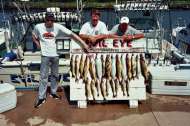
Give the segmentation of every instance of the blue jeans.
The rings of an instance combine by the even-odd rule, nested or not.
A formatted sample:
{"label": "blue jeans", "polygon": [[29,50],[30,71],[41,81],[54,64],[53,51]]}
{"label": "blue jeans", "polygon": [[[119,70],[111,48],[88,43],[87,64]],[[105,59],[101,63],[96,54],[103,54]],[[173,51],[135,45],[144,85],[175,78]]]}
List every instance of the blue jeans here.
{"label": "blue jeans", "polygon": [[42,56],[41,59],[40,75],[40,79],[39,84],[40,82],[38,95],[39,99],[42,99],[46,98],[46,93],[48,84],[49,68],[50,68],[51,72],[50,70],[51,80],[51,92],[52,94],[56,94],[57,88],[57,84],[59,77],[58,73],[59,61],[59,57],[50,57]]}

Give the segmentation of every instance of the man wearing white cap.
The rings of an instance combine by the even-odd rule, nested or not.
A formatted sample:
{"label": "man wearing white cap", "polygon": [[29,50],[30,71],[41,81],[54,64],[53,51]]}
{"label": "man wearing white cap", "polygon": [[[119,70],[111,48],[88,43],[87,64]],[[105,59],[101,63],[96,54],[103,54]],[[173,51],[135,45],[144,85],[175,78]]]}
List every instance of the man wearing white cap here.
{"label": "man wearing white cap", "polygon": [[120,24],[115,25],[112,29],[111,28],[110,34],[119,35],[117,36],[122,36],[123,40],[126,41],[127,41],[128,48],[129,47],[131,47],[131,42],[133,39],[137,39],[145,37],[144,36],[144,34],[134,28],[127,24],[129,24],[129,18],[127,17],[122,17],[120,21]]}

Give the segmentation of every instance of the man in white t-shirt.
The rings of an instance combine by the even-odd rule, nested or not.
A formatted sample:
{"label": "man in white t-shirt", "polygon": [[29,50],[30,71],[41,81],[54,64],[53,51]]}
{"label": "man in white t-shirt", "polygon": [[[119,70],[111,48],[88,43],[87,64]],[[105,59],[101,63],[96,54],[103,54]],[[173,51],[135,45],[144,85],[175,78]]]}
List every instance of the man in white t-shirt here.
{"label": "man in white t-shirt", "polygon": [[41,23],[36,25],[32,33],[32,38],[34,42],[37,46],[39,48],[41,48],[41,59],[40,78],[40,83],[39,87],[38,98],[36,102],[34,107],[37,108],[43,103],[46,101],[46,95],[48,79],[49,71],[49,67],[51,71],[51,91],[50,96],[55,99],[60,99],[60,95],[59,97],[56,93],[57,89],[58,73],[59,59],[58,55],[56,51],[56,43],[55,43],[57,35],[60,33],[64,33],[64,35],[68,36],[81,43],[79,43],[83,48],[87,49],[88,47],[82,39],[71,31],[63,26],[57,23],[54,23],[54,14],[50,12],[47,12],[45,16],[45,23]]}
{"label": "man in white t-shirt", "polygon": [[144,36],[144,34],[136,29],[129,25],[129,18],[127,17],[122,17],[120,21],[120,24],[115,25],[109,32],[109,34],[120,36],[122,37],[123,41],[127,41],[128,48],[129,47],[131,47],[131,42],[133,39],[137,39],[145,37]]}
{"label": "man in white t-shirt", "polygon": [[100,41],[104,39],[108,38],[108,31],[106,26],[105,23],[99,20],[100,18],[100,12],[97,10],[92,10],[91,13],[91,21],[89,21],[84,24],[83,25],[80,31],[79,35],[86,43],[91,44],[95,44]]}

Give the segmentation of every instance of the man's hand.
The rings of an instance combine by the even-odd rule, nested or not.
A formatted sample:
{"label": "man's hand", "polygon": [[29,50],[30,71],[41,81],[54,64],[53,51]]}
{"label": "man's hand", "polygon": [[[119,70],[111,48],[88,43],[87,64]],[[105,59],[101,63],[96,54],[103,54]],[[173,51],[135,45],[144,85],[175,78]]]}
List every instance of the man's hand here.
{"label": "man's hand", "polygon": [[123,35],[122,37],[123,41],[129,41],[133,40],[134,36],[132,35]]}
{"label": "man's hand", "polygon": [[97,38],[92,36],[89,38],[90,43],[95,44],[97,40]]}
{"label": "man's hand", "polygon": [[42,48],[41,47],[39,43],[34,43],[36,44],[38,49]]}
{"label": "man's hand", "polygon": [[85,53],[88,53],[96,51],[95,50],[95,48],[85,48],[83,49]]}

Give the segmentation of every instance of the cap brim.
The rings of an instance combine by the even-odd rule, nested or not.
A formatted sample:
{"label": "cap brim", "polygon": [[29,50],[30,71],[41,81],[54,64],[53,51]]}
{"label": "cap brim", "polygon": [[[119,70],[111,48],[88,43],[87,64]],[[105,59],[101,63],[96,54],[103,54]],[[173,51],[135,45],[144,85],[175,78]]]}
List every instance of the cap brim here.
{"label": "cap brim", "polygon": [[120,24],[128,24],[130,22],[122,21],[121,20]]}

